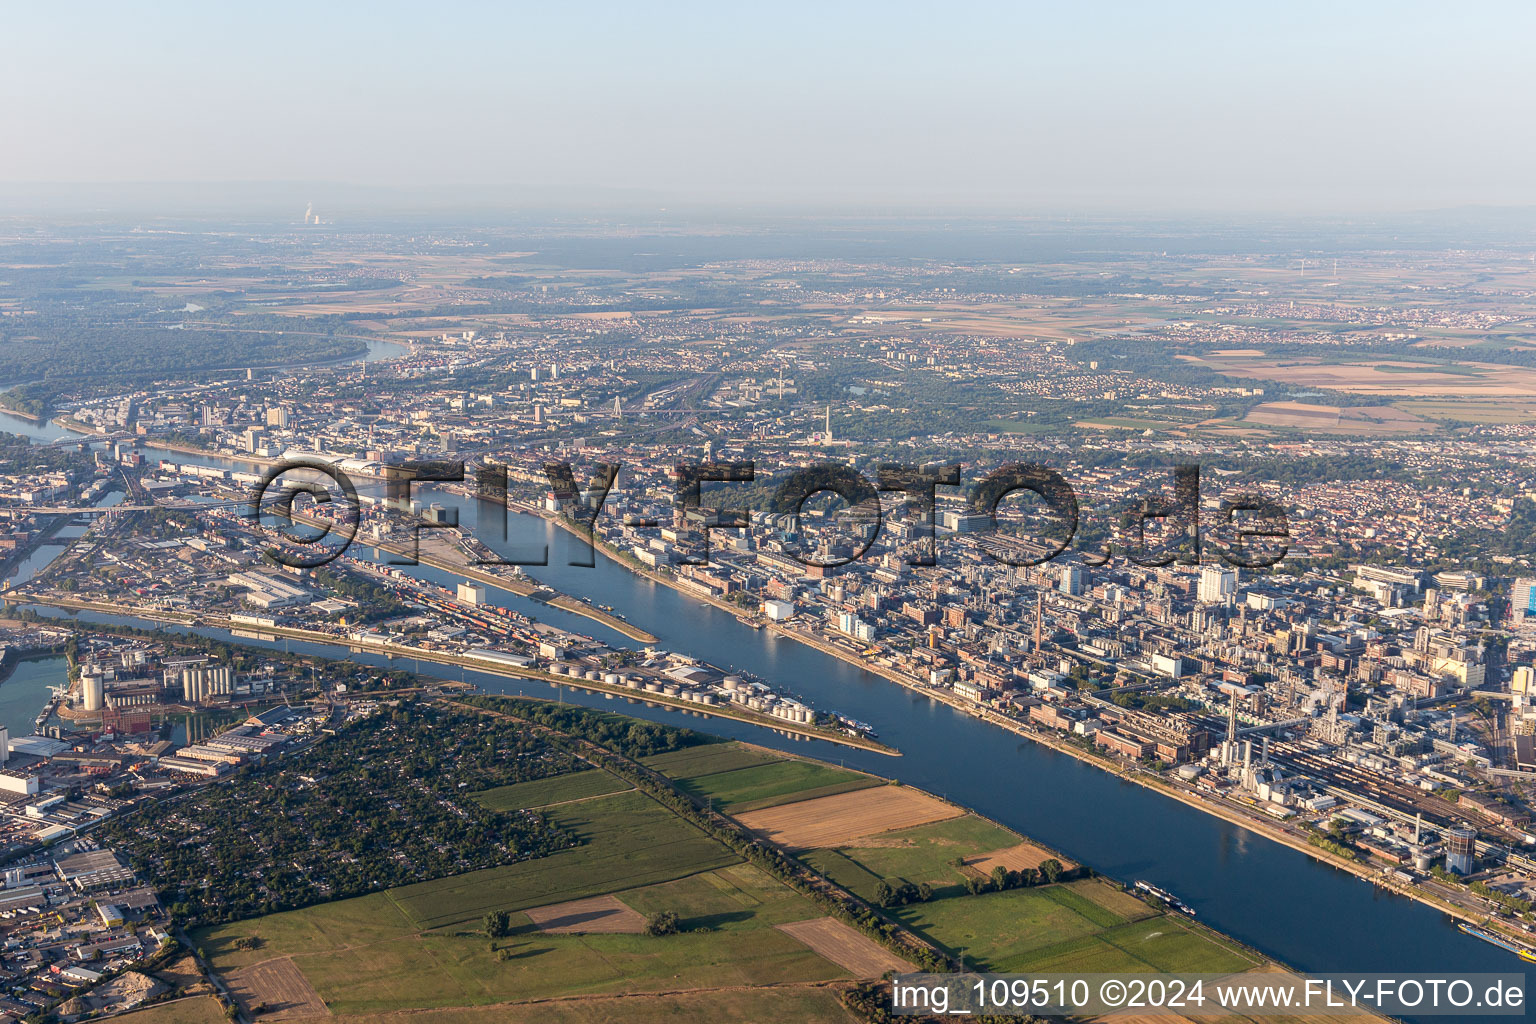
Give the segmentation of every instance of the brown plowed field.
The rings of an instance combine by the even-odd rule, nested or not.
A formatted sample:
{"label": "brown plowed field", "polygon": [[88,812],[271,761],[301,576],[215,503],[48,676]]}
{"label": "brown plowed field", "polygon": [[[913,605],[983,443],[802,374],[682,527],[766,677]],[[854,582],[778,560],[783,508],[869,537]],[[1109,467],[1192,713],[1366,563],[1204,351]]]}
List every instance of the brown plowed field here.
{"label": "brown plowed field", "polygon": [[777,925],[776,928],[803,943],[817,954],[845,969],[859,979],[880,978],[886,971],[911,972],[914,966],[842,922],[830,917]]}
{"label": "brown plowed field", "polygon": [[260,1016],[261,1021],[280,1020],[327,1015],[330,1011],[293,961],[284,957],[231,971],[225,978],[228,988],[248,1018],[253,1016],[252,1008],[265,1003],[266,1009]]}
{"label": "brown plowed field", "polygon": [[744,826],[776,844],[792,849],[858,845],[856,840],[866,836],[959,816],[964,813],[961,809],[920,791],[901,786],[878,786],[873,788],[797,802],[738,815],[737,820]]}
{"label": "brown plowed field", "polygon": [[541,931],[558,934],[575,933],[637,934],[646,930],[646,918],[610,894],[529,909],[524,912]]}

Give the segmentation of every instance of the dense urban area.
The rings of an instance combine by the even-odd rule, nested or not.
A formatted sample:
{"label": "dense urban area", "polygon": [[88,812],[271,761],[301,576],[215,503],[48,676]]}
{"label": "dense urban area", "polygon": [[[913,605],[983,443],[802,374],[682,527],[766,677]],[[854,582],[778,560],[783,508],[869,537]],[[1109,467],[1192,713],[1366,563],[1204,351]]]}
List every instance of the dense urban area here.
{"label": "dense urban area", "polygon": [[[771,239],[553,229],[347,229],[306,211],[301,224],[172,231],[6,227],[0,234],[0,507],[5,671],[56,665],[32,708],[0,730],[0,1019],[74,1021],[162,1003],[246,1020],[526,1003],[564,994],[652,993],[654,1019],[696,1019],[683,989],[767,986],[737,1019],[882,1020],[875,983],[890,969],[1044,969],[1101,946],[1107,969],[1237,971],[1271,962],[1259,951],[1193,921],[1202,894],[1096,877],[1093,863],[881,775],[921,752],[892,740],[878,714],[756,664],[728,664],[583,583],[611,569],[886,681],[891,713],[913,693],[1450,914],[1478,937],[1529,960],[1536,945],[1536,266],[1527,250],[1346,238],[1329,250],[1237,237],[1117,246],[1113,231],[1072,257],[1021,242],[1016,258],[772,256]],[[1133,957],[1113,935],[1181,944]],[[804,251],[863,251],[852,230]],[[388,979],[433,974],[409,992]]]}

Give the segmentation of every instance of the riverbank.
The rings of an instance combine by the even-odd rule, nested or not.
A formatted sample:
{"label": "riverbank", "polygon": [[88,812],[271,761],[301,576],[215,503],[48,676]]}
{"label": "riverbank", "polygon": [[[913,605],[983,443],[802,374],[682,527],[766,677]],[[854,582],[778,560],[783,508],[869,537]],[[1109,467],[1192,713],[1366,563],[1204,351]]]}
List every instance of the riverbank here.
{"label": "riverbank", "polygon": [[[1207,798],[1124,762],[1095,754],[1059,737],[955,695],[951,690],[932,687],[891,667],[872,663],[848,650],[792,626],[768,622],[765,627],[776,636],[790,639],[860,670],[876,675],[964,714],[1115,776],[1305,855],[1311,859],[1469,923],[1501,930],[1522,943],[1530,943],[1531,937],[1415,885],[1405,885],[1365,863],[1340,857],[1312,844],[1270,819],[1247,812],[1221,798]],[[594,545],[631,573],[671,589],[680,596],[741,617],[741,609],[731,603],[679,587],[674,576],[645,569],[601,538],[593,537]],[[517,510],[535,515],[584,540],[588,535],[564,517],[521,503],[513,503]]]}
{"label": "riverbank", "polygon": [[[368,545],[391,553],[413,556],[422,564],[529,599],[536,600],[571,614],[587,618],[629,638],[647,644],[658,643],[658,637],[614,615],[603,611],[573,597],[532,582],[506,578],[430,552],[412,552],[404,546],[373,542]],[[545,592],[554,593],[554,597],[546,599],[537,596]]]}
{"label": "riverbank", "polygon": [[[413,549],[405,545],[368,540],[363,546],[410,558],[421,564],[528,599],[535,600],[571,614],[586,618],[629,638],[647,644],[655,644],[659,638],[621,618],[568,595],[532,581],[507,577],[482,570],[468,564],[422,548],[421,542]],[[334,525],[327,520],[294,511],[293,519],[306,525],[325,527]],[[538,596],[546,592],[554,595],[551,599]]]}
{"label": "riverbank", "polygon": [[879,742],[831,730],[796,724],[727,705],[707,705],[689,702],[650,691],[638,691],[593,680],[557,675],[535,669],[525,669],[466,657],[449,652],[425,649],[387,642],[363,644],[326,632],[289,626],[255,626],[220,616],[198,615],[185,612],[109,604],[55,596],[26,595],[26,602],[69,610],[89,611],[190,627],[225,629],[237,637],[246,636],[267,639],[284,638],[378,654],[390,659],[404,658],[441,664],[500,677],[548,683],[555,686],[620,697],[701,716],[727,719],[803,738],[822,740],[846,747],[893,757],[901,756],[900,752]]}
{"label": "riverbank", "polygon": [[[228,453],[147,436],[136,440],[146,448],[225,460],[244,464],[259,468],[269,468],[280,464],[279,460],[270,459],[245,453]],[[70,418],[61,416],[50,420],[52,424],[72,433],[83,435],[86,439],[108,436],[100,430]],[[14,410],[7,410],[16,415],[24,415]],[[29,417],[40,422],[42,417]]]}
{"label": "riverbank", "polygon": [[10,404],[4,393],[0,393],[0,409],[9,414],[36,423],[45,423],[45,416],[41,414],[36,414],[25,411]]}
{"label": "riverbank", "polygon": [[8,580],[13,572],[42,547],[49,543],[65,526],[69,520],[68,516],[56,515],[47,517],[48,521],[30,538],[26,546],[8,553],[3,561],[0,561],[0,581]]}

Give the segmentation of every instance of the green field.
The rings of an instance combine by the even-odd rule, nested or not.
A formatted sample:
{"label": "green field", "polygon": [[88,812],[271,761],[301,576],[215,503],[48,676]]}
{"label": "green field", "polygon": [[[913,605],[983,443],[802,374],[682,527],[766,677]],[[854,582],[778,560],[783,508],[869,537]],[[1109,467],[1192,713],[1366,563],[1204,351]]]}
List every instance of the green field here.
{"label": "green field", "polygon": [[1174,916],[1164,916],[1119,926],[1089,937],[1035,949],[1008,961],[1007,971],[1091,973],[1096,972],[1166,972],[1215,973],[1235,972],[1256,966],[1262,961],[1239,948]]}
{"label": "green field", "polygon": [[715,807],[728,813],[740,813],[795,801],[873,787],[886,784],[882,779],[837,768],[817,762],[789,759],[705,775],[692,775],[678,780],[679,787],[694,797],[712,799]]}
{"label": "green field", "polygon": [[472,796],[475,800],[489,810],[498,812],[529,808],[540,808],[554,804],[612,794],[631,788],[627,782],[603,770],[594,768],[587,770],[484,790]]}
{"label": "green field", "polygon": [[[418,930],[387,892],[379,892],[360,897],[321,904],[244,921],[228,923],[193,933],[197,944],[215,958],[221,968],[239,967],[285,953],[311,953],[341,948],[352,944],[367,945],[410,934]],[[234,949],[234,941],[247,937],[259,937],[261,948],[247,951]]]}
{"label": "green field", "polygon": [[[772,926],[821,916],[820,909],[639,792],[631,791],[559,804],[546,812],[555,825],[575,831],[584,844],[546,858],[213,928],[197,938],[223,970],[288,954],[336,1014],[371,1014],[403,1009],[464,1007],[569,995],[822,982],[847,976],[844,971]],[[519,910],[615,891],[630,907],[647,916],[666,909],[678,913],[685,933],[661,938],[629,934],[562,935],[539,932]],[[490,909],[512,910],[512,935],[491,941],[481,930],[483,914]],[[259,937],[257,949],[237,950],[236,940]]]}
{"label": "green field", "polygon": [[801,860],[828,878],[867,901],[874,901],[876,888],[883,879],[840,851],[829,849],[817,849],[800,855]]}
{"label": "green field", "polygon": [[644,758],[642,763],[673,779],[694,777],[724,772],[783,760],[783,755],[733,742],[702,745]]}
{"label": "green field", "polygon": [[631,791],[553,807],[546,812],[551,821],[578,834],[583,845],[535,860],[422,883],[393,890],[390,895],[420,928],[429,929],[478,921],[489,909],[517,910],[664,881],[739,861],[731,851],[641,793]]}
{"label": "green field", "polygon": [[[335,1014],[368,1014],[404,1009],[464,1007],[569,995],[819,982],[844,977],[845,972],[772,926],[817,917],[822,912],[808,900],[748,864],[735,864],[617,893],[626,904],[645,915],[668,909],[678,913],[686,933],[662,938],[623,934],[553,935],[537,931],[523,914],[513,914],[513,935],[488,942],[475,921],[458,930],[423,931],[384,893],[217,928],[199,939],[223,970],[288,954]],[[263,940],[259,949],[239,952],[232,943],[241,936],[258,935]],[[612,892],[616,876],[598,872],[590,891]],[[526,907],[551,901],[543,897],[521,901]]]}
{"label": "green field", "polygon": [[225,1024],[226,1019],[218,1000],[210,994],[167,1002],[113,1018],[122,1024]]}
{"label": "green field", "polygon": [[[580,1000],[543,1002],[525,1005],[499,1005],[411,1011],[408,1018],[396,1013],[349,1014],[329,1018],[337,1024],[398,1024],[407,1019],[413,1024],[609,1024],[617,1020],[629,1024],[721,1024],[725,1022],[792,1022],[796,1024],[850,1024],[853,1019],[842,1007],[835,991],[824,988],[778,988],[754,990],[719,990],[649,996],[618,996]],[[168,1020],[142,1018],[135,1014],[119,1019],[135,1024],[173,1024]]]}
{"label": "green field", "polygon": [[823,915],[815,904],[751,865],[744,863],[626,892],[620,897],[631,908],[648,916],[663,910],[676,911],[684,929],[705,927],[719,931],[733,931],[804,920]]}
{"label": "green field", "polygon": [[[552,825],[575,833],[581,844],[543,858],[206,929],[195,937],[221,971],[289,955],[341,1024],[383,1024],[382,1014],[418,1010],[423,1024],[488,1024],[493,1020],[596,1022],[616,1019],[671,1024],[738,1019],[845,1020],[833,991],[808,987],[847,978],[847,972],[773,926],[822,916],[824,911],[636,789],[611,793],[622,781],[598,769],[484,791],[475,798],[496,809],[540,806]],[[967,896],[955,861],[1014,845],[1021,837],[972,814],[966,816],[884,834],[870,846],[811,851],[805,861],[867,899],[882,880],[931,883],[940,897],[890,912],[919,934],[954,953],[964,950],[968,967],[990,970],[1231,971],[1255,962],[1237,947],[1174,915],[1161,914],[1100,879]],[[812,761],[775,757],[737,744],[714,744],[648,759],[686,788],[728,810],[790,802],[809,794],[881,785],[884,781]],[[550,934],[538,930],[521,910],[610,892],[643,916],[675,911],[683,931],[663,938],[634,934]],[[510,911],[511,934],[492,940],[482,928],[489,910]],[[134,1024],[203,1024],[203,1020],[165,1017]],[[689,1000],[693,989],[718,994],[719,1000]],[[254,949],[235,949],[238,939],[259,939]],[[552,999],[558,1002],[508,1008],[505,1004]]]}
{"label": "green field", "polygon": [[1428,419],[1449,420],[1477,424],[1496,425],[1536,423],[1536,404],[1526,398],[1509,398],[1505,399],[1423,400],[1402,400],[1392,403],[1396,408]]}
{"label": "green field", "polygon": [[334,1013],[348,1014],[412,1008],[454,1007],[587,994],[749,986],[831,980],[847,975],[793,938],[763,923],[752,928],[750,918],[736,922],[737,928],[686,933],[660,938],[623,934],[551,935],[527,929],[493,944],[481,936],[432,933],[296,958],[297,964]]}
{"label": "green field", "polygon": [[1377,372],[1388,373],[1413,374],[1435,373],[1452,375],[1477,377],[1486,376],[1489,371],[1483,368],[1454,363],[1436,363],[1431,365],[1413,366],[1404,366],[1381,364],[1360,364],[1368,366]]}
{"label": "green field", "polygon": [[914,930],[957,955],[963,948],[969,967],[988,971],[1007,972],[1030,970],[1208,972],[1236,971],[1258,963],[1257,959],[1172,914],[1132,921],[1106,907],[1107,900],[1091,896],[1091,887],[1109,887],[1103,880],[1085,880],[1069,884],[956,897],[901,908],[895,915]]}
{"label": "green field", "polygon": [[1051,885],[1040,890],[1046,897],[1083,917],[1100,928],[1111,928],[1126,922],[1126,918],[1110,910],[1100,903],[1090,900],[1071,885]]}
{"label": "green field", "polygon": [[903,830],[882,834],[880,846],[840,848],[839,852],[877,876],[889,879],[902,879],[915,883],[927,882],[937,888],[963,885],[967,874],[953,864],[957,858],[969,858],[1019,844],[1021,836],[972,814],[959,817]]}

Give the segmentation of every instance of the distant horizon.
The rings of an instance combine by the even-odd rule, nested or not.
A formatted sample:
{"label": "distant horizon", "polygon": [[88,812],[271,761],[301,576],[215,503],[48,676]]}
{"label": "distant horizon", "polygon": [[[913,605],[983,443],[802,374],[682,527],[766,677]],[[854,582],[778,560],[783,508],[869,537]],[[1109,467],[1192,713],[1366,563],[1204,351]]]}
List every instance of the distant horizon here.
{"label": "distant horizon", "polygon": [[575,187],[549,184],[388,185],[341,181],[226,180],[57,181],[7,182],[0,194],[0,216],[9,220],[53,215],[88,221],[125,217],[157,220],[243,218],[258,214],[282,222],[288,213],[302,227],[304,210],[312,205],[327,227],[346,225],[340,218],[363,224],[371,218],[453,216],[477,213],[536,217],[572,214],[643,219],[660,225],[692,218],[736,218],[782,223],[801,221],[906,222],[939,221],[1060,224],[1074,223],[1226,225],[1376,223],[1423,219],[1456,223],[1503,214],[1518,218],[1536,215],[1536,197],[1529,202],[1478,201],[1285,210],[1239,205],[1229,207],[1102,203],[1028,205],[995,197],[953,198],[941,202],[918,196],[809,197],[687,194],[614,186]]}
{"label": "distant horizon", "polygon": [[1529,133],[1536,80],[1525,42],[1536,35],[1536,7],[1503,2],[1452,9],[1421,3],[1299,4],[1247,10],[1209,2],[1068,9],[1055,5],[974,3],[938,10],[920,4],[780,5],[768,12],[685,2],[654,10],[596,1],[570,8],[339,3],[316,8],[278,0],[254,10],[171,1],[143,11],[104,3],[7,11],[15,51],[0,68],[0,187],[12,193],[24,183],[161,182],[356,182],[352,189],[543,190],[605,196],[614,190],[672,203],[992,209],[1004,211],[1337,214],[1536,204],[1536,138]]}

